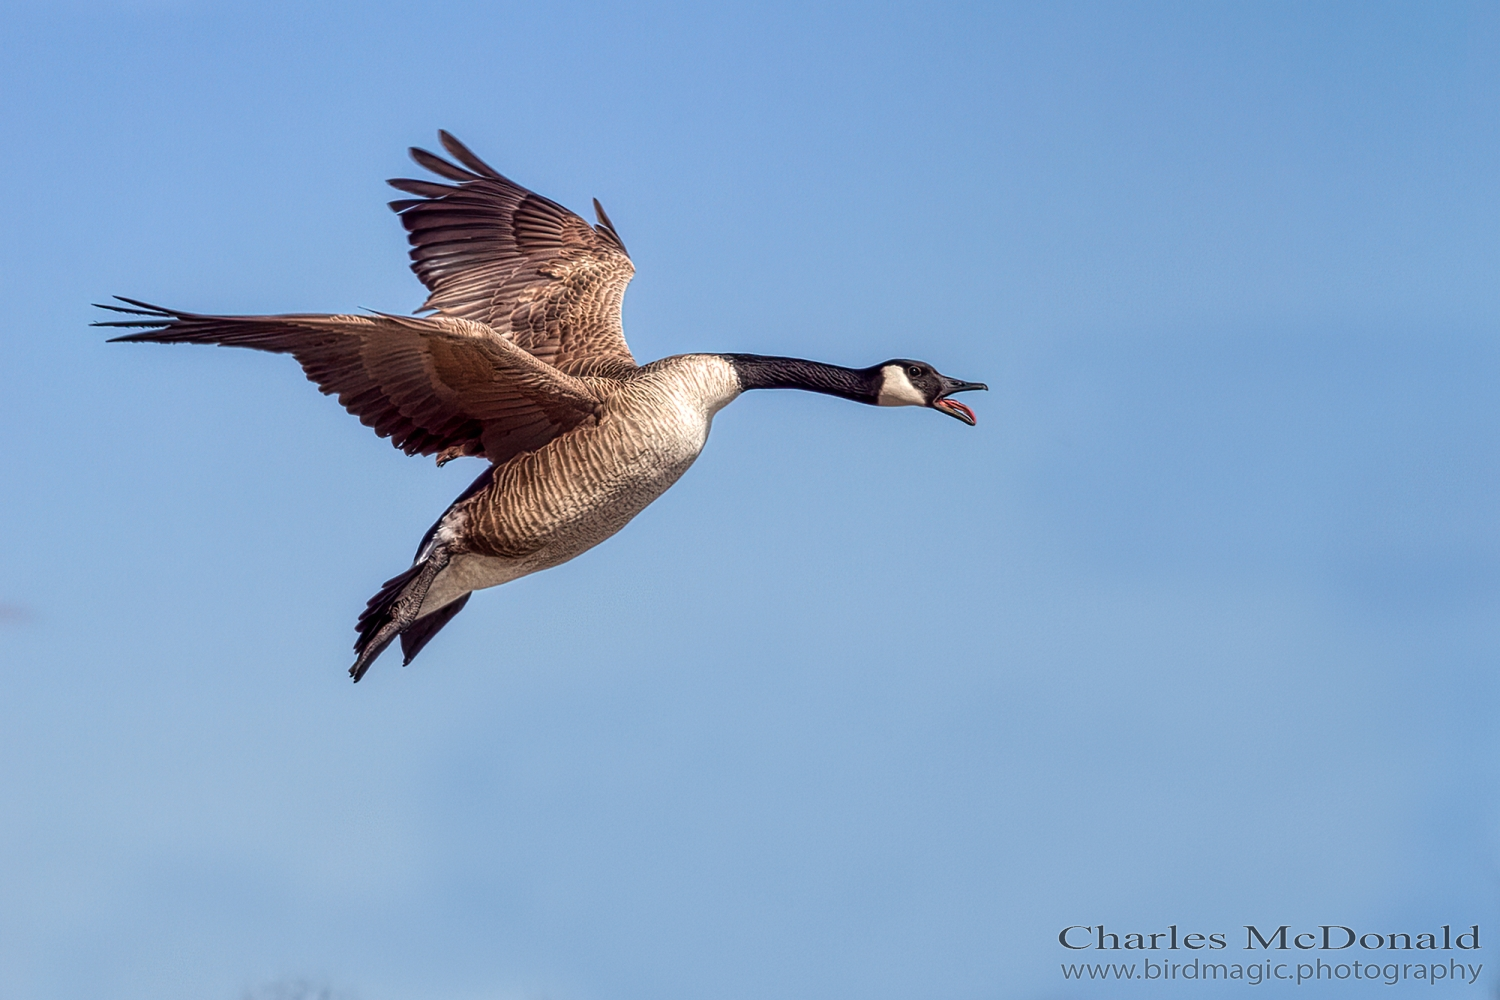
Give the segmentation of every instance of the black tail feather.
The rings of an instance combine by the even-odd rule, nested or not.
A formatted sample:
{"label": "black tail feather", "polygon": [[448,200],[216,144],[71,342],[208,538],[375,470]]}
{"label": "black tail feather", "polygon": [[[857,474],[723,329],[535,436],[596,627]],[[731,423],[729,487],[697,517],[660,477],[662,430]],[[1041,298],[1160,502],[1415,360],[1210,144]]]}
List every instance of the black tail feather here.
{"label": "black tail feather", "polygon": [[428,614],[417,617],[423,600],[436,577],[449,563],[450,555],[445,544],[434,540],[440,526],[456,506],[490,485],[494,470],[492,466],[485,469],[425,534],[418,548],[416,561],[410,568],[386,582],[360,615],[356,627],[358,637],[354,646],[357,656],[350,673],[356,683],[386,647],[400,635],[404,666],[409,664],[421,650],[467,603],[467,594]]}
{"label": "black tail feather", "polygon": [[[393,576],[367,604],[354,628],[360,632],[359,639],[354,640],[354,666],[349,669],[356,685],[375,661],[398,636],[419,621],[417,614],[432,582],[449,562],[446,550],[439,548],[404,573]],[[430,639],[444,624],[439,621],[426,635]],[[440,615],[441,609],[433,614]]]}
{"label": "black tail feather", "polygon": [[455,616],[462,610],[471,595],[466,594],[447,605],[416,620],[404,631],[400,634],[400,639],[403,656],[403,666],[409,665],[425,645]]}
{"label": "black tail feather", "polygon": [[422,565],[418,563],[384,583],[380,591],[370,599],[358,618],[356,628],[360,634],[353,648],[360,653],[381,627],[392,620],[395,604],[405,586],[421,571]]}

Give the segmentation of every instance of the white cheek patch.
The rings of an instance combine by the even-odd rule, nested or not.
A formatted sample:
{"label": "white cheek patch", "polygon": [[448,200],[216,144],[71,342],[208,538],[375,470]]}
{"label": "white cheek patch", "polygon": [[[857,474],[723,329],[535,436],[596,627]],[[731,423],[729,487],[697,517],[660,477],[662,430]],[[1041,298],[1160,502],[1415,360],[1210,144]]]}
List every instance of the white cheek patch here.
{"label": "white cheek patch", "polygon": [[902,366],[888,365],[882,368],[882,381],[877,400],[879,406],[927,406],[926,396],[912,384]]}

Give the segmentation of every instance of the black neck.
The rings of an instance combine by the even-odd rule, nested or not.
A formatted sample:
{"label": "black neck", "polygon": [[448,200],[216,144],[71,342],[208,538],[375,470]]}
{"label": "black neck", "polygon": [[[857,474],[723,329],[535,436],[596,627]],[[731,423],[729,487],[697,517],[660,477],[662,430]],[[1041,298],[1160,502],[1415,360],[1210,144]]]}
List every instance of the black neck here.
{"label": "black neck", "polygon": [[854,369],[795,358],[737,354],[721,355],[731,363],[744,389],[799,389],[833,395],[856,401],[875,404],[878,398],[880,377],[878,368]]}

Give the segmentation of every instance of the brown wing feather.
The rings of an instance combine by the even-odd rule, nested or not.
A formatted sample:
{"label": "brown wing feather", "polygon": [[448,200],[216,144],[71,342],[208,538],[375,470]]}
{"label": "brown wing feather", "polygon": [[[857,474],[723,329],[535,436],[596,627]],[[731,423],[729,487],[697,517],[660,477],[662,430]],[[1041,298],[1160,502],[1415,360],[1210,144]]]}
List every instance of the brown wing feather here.
{"label": "brown wing feather", "polygon": [[126,299],[136,308],[104,307],[139,317],[95,325],[148,328],[114,340],[168,343],[208,343],[292,354],[324,394],[337,394],[340,404],[407,454],[482,455],[497,463],[535,448],[596,415],[601,401],[582,381],[555,370],[478,323],[447,317],[348,316],[342,315],[213,316],[167,310]]}
{"label": "brown wing feather", "polygon": [[419,148],[410,150],[415,162],[455,185],[403,179],[389,181],[394,188],[420,197],[392,202],[410,236],[412,269],[431,293],[423,307],[450,316],[484,323],[531,354],[566,372],[593,373],[636,364],[622,333],[621,303],[634,269],[615,230],[599,208],[600,224],[593,227],[571,211],[510,181],[490,167],[445,131],[440,140],[458,165]]}

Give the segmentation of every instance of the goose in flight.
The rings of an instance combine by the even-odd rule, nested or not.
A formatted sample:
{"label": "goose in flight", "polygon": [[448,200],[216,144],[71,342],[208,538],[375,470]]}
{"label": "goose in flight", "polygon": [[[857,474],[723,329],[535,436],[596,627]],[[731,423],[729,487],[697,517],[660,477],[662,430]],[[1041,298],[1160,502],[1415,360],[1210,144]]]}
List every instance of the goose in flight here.
{"label": "goose in flight", "polygon": [[872,405],[930,407],[973,426],[974,413],[951,395],[987,386],[949,378],[922,361],[895,359],[860,370],[793,358],[737,354],[688,354],[638,365],[623,337],[621,301],[634,269],[617,232],[596,199],[596,225],[499,174],[446,132],[438,133],[453,161],[412,148],[415,162],[450,183],[400,179],[388,183],[414,197],[390,203],[409,234],[411,267],[430,293],[419,314],[225,316],[188,313],[117,296],[124,306],[101,306],[129,317],[95,325],[139,329],[117,341],[215,344],[291,354],[317,387],[406,454],[435,455],[439,464],[461,456],[482,457],[489,465],[424,535],[412,566],[385,583],[358,619],[352,677],[357,683],[387,645],[398,638],[407,664],[466,603],[471,593],[561,564],[608,538],[672,485],[701,453],[714,415],[746,389],[793,388],[825,393]]}

